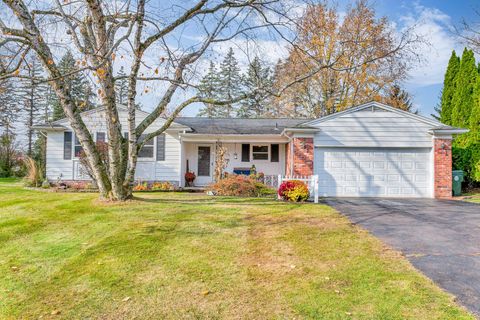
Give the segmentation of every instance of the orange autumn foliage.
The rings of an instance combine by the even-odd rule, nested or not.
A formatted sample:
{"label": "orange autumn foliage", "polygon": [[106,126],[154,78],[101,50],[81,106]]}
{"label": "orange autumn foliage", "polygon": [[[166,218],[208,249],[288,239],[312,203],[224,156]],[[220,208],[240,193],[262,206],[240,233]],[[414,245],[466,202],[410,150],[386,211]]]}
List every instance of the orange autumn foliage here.
{"label": "orange autumn foliage", "polygon": [[403,58],[406,53],[405,48],[399,48],[394,32],[386,18],[376,18],[374,9],[365,1],[360,1],[348,8],[345,17],[341,18],[338,9],[324,3],[308,6],[299,24],[296,47],[290,51],[288,58],[276,66],[276,85],[277,89],[321,65],[325,67],[313,76],[302,81],[287,89],[285,93],[273,101],[282,116],[294,116],[317,117],[326,115],[372,100],[381,100],[392,85],[406,78],[408,69]]}

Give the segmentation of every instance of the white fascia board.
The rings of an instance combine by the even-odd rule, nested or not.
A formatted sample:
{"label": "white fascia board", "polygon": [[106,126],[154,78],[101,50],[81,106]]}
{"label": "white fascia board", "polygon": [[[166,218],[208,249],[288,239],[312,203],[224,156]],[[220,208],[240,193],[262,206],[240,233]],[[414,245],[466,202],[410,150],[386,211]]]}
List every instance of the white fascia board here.
{"label": "white fascia board", "polygon": [[420,149],[431,148],[432,146],[430,143],[429,144],[419,145],[414,147],[401,144],[398,145],[392,144],[388,146],[381,146],[372,144],[356,145],[337,145],[319,144],[315,144],[314,147],[323,148],[368,148],[389,149]]}
{"label": "white fascia board", "polygon": [[450,129],[432,129],[428,131],[431,134],[435,136],[439,136],[457,134],[462,134],[467,133],[471,130],[467,129],[457,128],[454,128]]}
{"label": "white fascia board", "polygon": [[298,132],[307,133],[305,132],[311,133],[312,131],[312,133],[320,131],[322,129],[316,128],[307,128],[295,127],[293,128],[285,128],[282,133],[283,134],[287,132],[291,132],[294,133]]}
{"label": "white fascia board", "polygon": [[64,131],[69,129],[63,126],[58,126],[58,125],[56,126],[32,126],[32,129],[40,131]]}
{"label": "white fascia board", "polygon": [[251,143],[255,142],[268,143],[288,143],[288,138],[278,135],[271,135],[245,134],[241,135],[235,134],[206,134],[184,133],[179,134],[183,142],[222,142],[229,143],[227,142],[238,143]]}

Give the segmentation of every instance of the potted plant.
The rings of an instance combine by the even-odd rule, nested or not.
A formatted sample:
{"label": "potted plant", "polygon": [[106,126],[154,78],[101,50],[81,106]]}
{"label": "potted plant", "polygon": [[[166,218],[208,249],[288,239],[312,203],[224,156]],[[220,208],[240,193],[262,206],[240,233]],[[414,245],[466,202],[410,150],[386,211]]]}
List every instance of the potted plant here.
{"label": "potted plant", "polygon": [[194,172],[190,172],[188,170],[185,174],[185,179],[187,188],[188,187],[193,186],[193,182],[196,178],[196,176]]}

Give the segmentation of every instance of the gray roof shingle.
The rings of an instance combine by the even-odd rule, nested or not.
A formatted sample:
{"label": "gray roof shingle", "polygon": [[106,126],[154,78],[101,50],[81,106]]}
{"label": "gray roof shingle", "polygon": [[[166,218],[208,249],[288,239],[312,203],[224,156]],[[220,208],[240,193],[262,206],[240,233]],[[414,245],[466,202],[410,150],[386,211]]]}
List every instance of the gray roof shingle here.
{"label": "gray roof shingle", "polygon": [[286,128],[296,127],[303,123],[309,121],[306,119],[287,119],[283,118],[275,119],[267,119],[263,118],[259,119],[229,118],[216,118],[194,117],[180,117],[175,119],[175,122],[191,128],[194,133],[203,134],[279,134]]}

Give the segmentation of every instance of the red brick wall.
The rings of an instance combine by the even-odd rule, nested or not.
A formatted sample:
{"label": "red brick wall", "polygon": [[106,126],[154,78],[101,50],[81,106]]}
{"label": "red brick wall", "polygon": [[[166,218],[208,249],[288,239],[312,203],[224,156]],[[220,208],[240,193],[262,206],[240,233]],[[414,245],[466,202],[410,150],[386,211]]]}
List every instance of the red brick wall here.
{"label": "red brick wall", "polygon": [[[434,139],[434,198],[450,198],[452,195],[452,160],[451,139]],[[443,144],[444,148],[441,148]]]}
{"label": "red brick wall", "polygon": [[[287,175],[302,175],[304,176],[313,175],[314,148],[313,142],[313,138],[293,138],[291,142],[287,146],[287,150],[286,152],[287,156],[286,167],[287,165],[286,171]],[[290,144],[293,144],[293,150],[292,155],[290,155]],[[293,161],[293,172],[290,172],[291,166],[291,161]]]}

